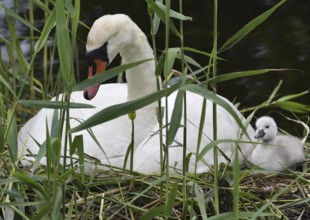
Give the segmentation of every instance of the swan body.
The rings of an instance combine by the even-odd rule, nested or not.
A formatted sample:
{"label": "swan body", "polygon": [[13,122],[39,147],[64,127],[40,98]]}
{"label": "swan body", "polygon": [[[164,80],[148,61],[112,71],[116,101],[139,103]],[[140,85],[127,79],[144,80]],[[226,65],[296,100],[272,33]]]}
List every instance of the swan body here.
{"label": "swan body", "polygon": [[[95,21],[90,31],[87,39],[86,50],[89,67],[89,78],[96,72],[102,72],[119,52],[125,64],[149,58],[154,58],[153,51],[148,42],[145,35],[135,23],[126,15],[117,14],[103,16]],[[89,109],[70,109],[70,126],[75,127],[102,109],[147,95],[156,91],[155,65],[153,61],[148,61],[126,71],[127,84],[119,84],[121,83],[97,85],[87,88],[83,91],[73,92],[70,97],[71,102],[91,104],[96,107]],[[87,155],[97,158],[101,163],[118,167],[123,167],[124,159],[127,149],[131,141],[131,120],[125,115],[91,128],[91,132],[84,130],[74,133],[73,136],[83,135],[84,150]],[[136,111],[134,140],[135,148],[134,169],[139,172],[152,173],[160,171],[159,160],[159,135],[155,133],[159,130],[156,113],[157,103],[153,103]],[[27,122],[19,132],[19,148],[24,156],[28,161],[35,160],[34,155],[38,154],[39,148],[37,143],[42,144],[46,139],[45,131],[47,122],[50,131],[54,112],[59,110],[43,109]],[[199,95],[187,91],[187,149],[187,153],[196,153],[198,133],[203,98]],[[254,131],[251,125],[247,127],[247,135],[241,135],[241,130],[231,115],[223,107],[217,106],[218,139],[244,140],[249,141],[249,136],[254,136]],[[179,128],[174,143],[169,148],[170,153],[169,164],[172,172],[182,168],[182,154],[183,128]],[[208,100],[202,140],[200,150],[213,140],[212,101]],[[214,163],[211,149],[198,164],[197,172],[204,172],[209,170],[208,166]],[[243,161],[253,149],[252,144],[240,144],[239,160]],[[222,143],[218,145],[227,157],[231,158],[236,145],[232,143]],[[168,111],[168,121],[170,121],[177,93],[177,91],[168,97]],[[241,114],[227,99],[221,98],[231,106],[245,125],[245,120]],[[195,158],[191,157],[189,170],[194,171]],[[218,162],[228,162],[221,155]],[[92,137],[92,133],[96,136],[96,140]],[[44,158],[41,163],[46,164]],[[91,170],[95,167],[89,165]]]}
{"label": "swan body", "polygon": [[305,161],[304,149],[302,141],[298,138],[293,136],[287,135],[277,135],[277,127],[276,123],[273,118],[267,116],[263,116],[256,121],[256,134],[255,138],[262,140],[254,149],[249,159],[252,163],[264,169],[272,171],[282,171],[286,168],[288,168]]}

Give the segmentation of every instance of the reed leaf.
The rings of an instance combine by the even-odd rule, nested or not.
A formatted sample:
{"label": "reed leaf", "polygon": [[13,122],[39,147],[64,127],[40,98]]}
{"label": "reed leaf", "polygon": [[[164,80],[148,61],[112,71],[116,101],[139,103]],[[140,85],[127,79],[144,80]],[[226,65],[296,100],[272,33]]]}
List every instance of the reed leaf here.
{"label": "reed leaf", "polygon": [[164,75],[166,79],[167,79],[170,74],[176,58],[178,53],[180,52],[180,48],[169,48],[167,51],[165,58],[164,71]]}
{"label": "reed leaf", "polygon": [[233,175],[233,203],[234,219],[240,219],[239,216],[239,196],[240,176],[240,172],[239,149],[238,151],[239,147],[236,143],[234,151]]}
{"label": "reed leaf", "polygon": [[165,90],[161,90],[148,95],[141,98],[124,103],[108,107],[102,110],[91,117],[74,128],[71,129],[71,132],[76,132],[85,129],[89,128],[96,125],[101,124],[108,121],[123,115],[133,112],[162,98],[165,96],[170,94],[175,91],[178,87],[178,85],[169,88]]}
{"label": "reed leaf", "polygon": [[0,81],[9,91],[14,97],[15,95],[15,94],[12,89],[11,87],[3,77],[4,76],[0,75]]}
{"label": "reed leaf", "polygon": [[[162,22],[166,24],[172,32],[176,34],[178,36],[180,36],[180,34],[179,32],[170,18],[168,20],[168,24],[167,24],[166,19],[166,10],[164,11],[156,4],[157,2],[155,4],[154,0],[146,0],[146,1],[148,5],[156,14]],[[171,11],[171,10],[172,9],[168,10]]]}
{"label": "reed leaf", "polygon": [[[233,212],[229,212],[227,213],[219,214],[208,218],[208,220],[221,220],[225,219],[226,220],[235,220],[235,217]],[[240,212],[239,218],[242,219],[248,219],[255,215],[257,213],[253,212]],[[258,215],[255,216],[258,217],[262,217],[275,216],[275,214],[271,213],[261,213]]]}
{"label": "reed leaf", "polygon": [[[169,15],[172,19],[173,18],[184,21],[192,21],[192,18],[188,16],[186,16],[182,14],[171,9],[170,10]],[[167,12],[165,11],[167,10],[165,5],[158,1],[156,1],[155,3],[163,12]]]}
{"label": "reed leaf", "polygon": [[46,21],[43,29],[39,38],[34,47],[34,52],[37,53],[41,50],[44,45],[45,45],[51,31],[54,27],[56,24],[56,8],[54,8],[50,14]]}
{"label": "reed leaf", "polygon": [[304,92],[296,94],[292,94],[285,96],[282,97],[277,100],[278,101],[282,102],[297,98],[301,96],[305,95],[309,93],[309,91],[304,91]]}
{"label": "reed leaf", "polygon": [[56,26],[57,48],[59,57],[61,73],[65,83],[65,87],[67,91],[71,91],[71,87],[73,83],[72,66],[73,68],[72,63],[73,59],[72,52],[69,48],[68,50],[68,45],[71,45],[68,28],[66,24],[67,24],[67,20],[65,8],[63,0],[56,0],[55,6],[56,14]]}
{"label": "reed leaf", "polygon": [[205,204],[204,193],[202,189],[198,184],[194,184],[194,189],[198,204],[200,211],[201,216],[203,220],[209,219],[208,218],[206,212]]}
{"label": "reed leaf", "polygon": [[226,101],[215,94],[197,85],[189,84],[190,85],[186,85],[180,88],[182,90],[187,90],[200,95],[206,98],[207,99],[212,100],[215,104],[219,105],[225,109],[235,120],[242,130],[242,131],[246,133],[246,131],[240,119],[240,118],[232,107],[232,106],[227,103],[227,101]]}
{"label": "reed leaf", "polygon": [[80,15],[80,0],[75,0],[74,3],[75,1],[74,5],[74,9],[72,13],[72,35],[73,45],[77,44],[76,43],[77,33],[79,21]]}
{"label": "reed leaf", "polygon": [[63,191],[62,187],[59,187],[57,191],[57,193],[54,201],[53,202],[52,210],[51,215],[51,219],[62,219],[60,218],[61,216],[61,209],[62,211],[61,207],[63,199]]}
{"label": "reed leaf", "polygon": [[41,206],[38,212],[38,213],[33,216],[32,216],[31,220],[43,220],[48,219],[47,216],[51,208],[51,205],[49,204],[44,204],[42,208]]}
{"label": "reed leaf", "polygon": [[286,0],[281,0],[280,2],[265,12],[254,19],[248,23],[235,34],[228,40],[225,42],[219,50],[219,52],[222,52],[226,50],[231,48],[239,42],[252,31],[258,26],[261,24],[273,14],[275,10],[277,10],[280,6],[286,2]]}
{"label": "reed leaf", "polygon": [[273,102],[267,107],[269,108],[273,108],[277,107],[291,112],[300,113],[309,113],[310,111],[310,106],[308,105],[303,104],[295,102],[289,101],[280,101],[278,100]]}
{"label": "reed leaf", "polygon": [[177,181],[172,187],[172,188],[169,193],[168,200],[167,199],[166,204],[164,209],[164,213],[166,217],[170,216],[172,212],[174,205],[175,200],[177,195],[178,183]]}
{"label": "reed leaf", "polygon": [[175,136],[180,126],[182,117],[183,102],[183,98],[185,93],[185,91],[178,91],[178,92],[174,106],[169,127],[168,131],[167,140],[167,144],[170,145],[173,143]]}
{"label": "reed leaf", "polygon": [[199,54],[215,59],[224,61],[226,60],[222,58],[214,55],[214,53],[210,53],[203,51],[193,48],[188,47],[184,47],[180,49],[183,49],[181,50],[188,51]]}
{"label": "reed leaf", "polygon": [[[19,67],[23,70],[23,72],[27,73],[30,67],[30,65],[23,53],[20,47],[19,46],[14,44],[14,42],[9,41],[1,36],[0,35],[0,39],[5,43],[7,47],[9,47],[16,52],[19,63]],[[15,59],[14,57],[10,57],[10,60],[14,60]],[[15,34],[15,32],[14,32],[11,34],[12,38]]]}
{"label": "reed leaf", "polygon": [[214,84],[221,82],[225,82],[226,81],[240,78],[244,77],[260,75],[261,74],[265,74],[271,72],[285,71],[289,69],[261,69],[259,70],[254,70],[235,72],[224,74],[218,75],[206,81],[208,82],[208,83],[213,85]]}
{"label": "reed leaf", "polygon": [[51,12],[49,8],[48,9],[48,5],[44,4],[42,1],[38,0],[30,0],[43,11],[49,14]]}
{"label": "reed leaf", "polygon": [[16,171],[12,173],[12,176],[18,179],[21,183],[25,184],[31,188],[31,189],[35,190],[38,194],[46,199],[47,202],[49,198],[49,196],[41,185],[36,181],[32,178],[31,178],[23,173],[19,172],[20,171]]}
{"label": "reed leaf", "polygon": [[17,135],[17,130],[16,117],[13,109],[9,109],[7,115],[7,136],[7,140],[6,140],[9,146],[9,151],[11,158],[11,159],[14,163],[17,159],[18,152]]}
{"label": "reed leaf", "polygon": [[75,136],[73,141],[71,145],[70,146],[70,154],[71,156],[77,151],[79,158],[79,162],[80,168],[79,166],[81,177],[81,181],[83,184],[85,180],[84,177],[84,146],[83,137],[82,135],[79,135]]}
{"label": "reed leaf", "polygon": [[17,13],[13,10],[9,8],[5,7],[5,5],[1,4],[0,3],[0,7],[2,7],[7,14],[8,14],[17,20],[31,29],[36,30],[34,31],[40,32],[31,22],[23,18]]}
{"label": "reed leaf", "polygon": [[32,100],[19,100],[18,103],[19,104],[30,107],[39,108],[58,109],[66,109],[67,107],[72,108],[93,108],[95,107],[89,104],[80,103],[76,103],[70,102],[68,106],[67,105],[65,102],[61,101],[50,101]]}
{"label": "reed leaf", "polygon": [[158,216],[160,216],[161,212],[162,214],[165,208],[165,205],[159,205],[161,206],[157,206],[149,210],[144,214],[141,216],[140,220],[148,220],[153,219]]}
{"label": "reed leaf", "polygon": [[203,160],[204,155],[210,150],[222,143],[234,143],[238,144],[239,143],[254,144],[250,141],[244,141],[229,139],[222,139],[220,140],[214,140],[212,141],[203,148],[197,156],[197,161]]}
{"label": "reed leaf", "polygon": [[0,153],[3,153],[4,151],[4,147],[5,143],[4,138],[5,140],[5,128],[3,122],[1,121],[2,119],[0,116]]}
{"label": "reed leaf", "polygon": [[129,69],[146,62],[153,60],[154,59],[146,59],[144,60],[143,60],[135,62],[129,64],[125,64],[105,71],[103,74],[98,74],[92,78],[91,79],[87,79],[77,84],[73,87],[73,91],[81,90],[93,85],[102,83],[109,79],[110,79]]}
{"label": "reed leaf", "polygon": [[[36,141],[38,140],[36,140],[32,137],[37,146],[38,148],[39,146],[39,150],[37,154],[38,155],[34,155],[35,157],[34,165],[32,166],[31,171],[32,172],[34,172],[40,165],[40,160],[41,162],[42,158],[46,158],[47,150],[46,141],[45,141],[41,144]],[[29,153],[32,154],[32,152]]]}
{"label": "reed leaf", "polygon": [[[50,134],[47,119],[45,121],[45,135],[46,139],[45,141],[46,153],[46,157],[47,175],[47,180],[48,180],[47,184],[49,184],[50,179],[51,180],[52,171],[51,167],[53,162],[53,164],[55,164],[54,161],[55,161],[55,157],[53,157],[52,147]],[[47,187],[48,192],[50,189],[50,187]],[[38,160],[37,162],[39,162]]]}

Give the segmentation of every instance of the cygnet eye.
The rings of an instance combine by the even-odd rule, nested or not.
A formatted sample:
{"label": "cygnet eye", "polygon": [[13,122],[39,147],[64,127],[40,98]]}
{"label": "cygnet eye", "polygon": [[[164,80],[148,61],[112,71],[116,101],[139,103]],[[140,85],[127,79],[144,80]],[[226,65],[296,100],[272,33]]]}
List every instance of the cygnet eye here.
{"label": "cygnet eye", "polygon": [[267,125],[264,127],[268,129],[269,127],[269,125]]}

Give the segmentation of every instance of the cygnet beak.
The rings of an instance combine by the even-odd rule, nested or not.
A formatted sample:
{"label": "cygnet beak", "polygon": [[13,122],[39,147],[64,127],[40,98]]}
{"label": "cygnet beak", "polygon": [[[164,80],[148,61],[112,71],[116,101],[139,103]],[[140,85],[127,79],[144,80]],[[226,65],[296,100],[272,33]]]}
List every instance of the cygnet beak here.
{"label": "cygnet beak", "polygon": [[255,137],[257,139],[261,138],[265,136],[265,134],[264,130],[257,130]]}

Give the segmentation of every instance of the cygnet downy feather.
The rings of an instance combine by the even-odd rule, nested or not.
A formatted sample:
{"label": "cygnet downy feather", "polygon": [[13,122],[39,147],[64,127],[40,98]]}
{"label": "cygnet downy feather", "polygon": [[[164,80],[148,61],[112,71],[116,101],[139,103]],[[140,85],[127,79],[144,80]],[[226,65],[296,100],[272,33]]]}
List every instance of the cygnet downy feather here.
{"label": "cygnet downy feather", "polygon": [[249,159],[250,162],[266,170],[273,171],[282,171],[297,164],[305,161],[304,148],[302,141],[298,138],[290,135],[277,135],[278,130],[277,125],[273,118],[267,116],[263,116],[256,121],[256,133],[255,138],[260,140],[260,143],[257,144],[252,153]]}

